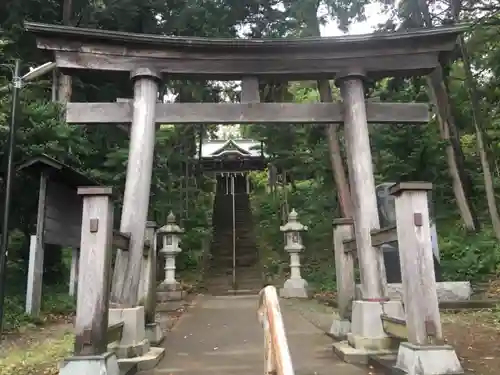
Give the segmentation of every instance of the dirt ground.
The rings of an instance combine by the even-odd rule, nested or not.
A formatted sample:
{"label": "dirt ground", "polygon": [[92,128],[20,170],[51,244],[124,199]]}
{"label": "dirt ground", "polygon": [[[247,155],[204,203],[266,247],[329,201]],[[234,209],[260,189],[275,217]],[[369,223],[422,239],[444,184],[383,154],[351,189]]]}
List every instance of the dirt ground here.
{"label": "dirt ground", "polygon": [[475,312],[465,312],[454,314],[442,314],[444,336],[447,342],[454,347],[459,357],[466,372],[483,375],[494,375],[498,374],[500,367],[500,310],[484,310]]}
{"label": "dirt ground", "polygon": [[[3,340],[0,344],[0,375],[54,375],[58,374],[58,366],[60,361],[71,355],[74,343],[73,324],[72,326],[73,317],[54,317],[48,322],[42,326],[27,326],[19,331],[6,334]],[[169,331],[174,326],[190,304],[194,297],[189,295],[184,306],[179,308],[175,311],[164,313],[158,316],[159,320],[163,323],[162,327],[165,331]]]}
{"label": "dirt ground", "polygon": [[[497,375],[500,370],[500,306],[494,309],[486,309],[478,311],[466,311],[458,313],[452,313],[442,312],[443,333],[446,342],[454,347],[461,361],[465,371],[470,374],[489,375]],[[494,299],[500,299],[500,280],[491,282],[484,297]],[[333,293],[319,293],[315,299],[327,304],[336,297]]]}
{"label": "dirt ground", "polygon": [[[491,375],[498,374],[500,367],[500,306],[494,309],[486,309],[479,311],[475,311],[463,312],[455,314],[442,313],[443,330],[444,336],[448,343],[454,346],[466,372],[483,375]],[[487,289],[484,297],[498,300],[500,297],[500,280],[495,280],[490,283]]]}

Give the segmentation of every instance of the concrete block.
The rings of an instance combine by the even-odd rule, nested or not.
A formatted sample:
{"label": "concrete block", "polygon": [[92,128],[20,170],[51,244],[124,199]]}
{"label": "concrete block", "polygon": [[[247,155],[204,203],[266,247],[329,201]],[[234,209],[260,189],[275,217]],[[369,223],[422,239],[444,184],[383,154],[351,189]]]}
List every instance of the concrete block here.
{"label": "concrete block", "polygon": [[185,295],[185,292],[181,290],[171,290],[167,291],[157,291],[157,302],[162,303],[170,301],[178,301],[184,299]]}
{"label": "concrete block", "polygon": [[153,346],[158,345],[162,343],[165,337],[159,323],[155,322],[155,323],[146,324],[145,329],[146,333],[146,337]]}
{"label": "concrete block", "polygon": [[307,281],[301,278],[290,278],[284,283],[284,287],[280,289],[280,297],[285,298],[309,298],[308,285]]}
{"label": "concrete block", "polygon": [[394,340],[387,336],[383,328],[381,317],[382,313],[393,317],[404,318],[404,310],[401,301],[387,301],[383,302],[361,301],[353,301],[351,325],[351,332],[347,336],[350,345],[357,349],[363,349],[375,351],[390,349],[394,344]]}
{"label": "concrete block", "polygon": [[329,334],[336,340],[340,341],[345,340],[347,339],[347,335],[351,332],[351,323],[349,320],[343,319],[336,315],[334,315],[334,316],[331,327],[330,328]]}
{"label": "concrete block", "polygon": [[144,371],[148,371],[154,369],[165,355],[165,348],[151,347],[149,351],[143,355],[138,357],[130,358],[119,359],[118,361],[120,368],[125,368],[130,367],[132,364],[138,372]]}
{"label": "concrete block", "polygon": [[346,341],[340,341],[333,344],[333,350],[336,355],[342,360],[347,363],[356,364],[361,364],[365,365],[368,364],[369,357],[373,355],[386,355],[393,354],[396,352],[388,349],[384,350],[380,350],[358,349],[354,348]]}
{"label": "concrete block", "polygon": [[62,364],[58,375],[87,375],[91,374],[108,375],[120,375],[120,371],[117,359],[114,353],[104,353],[106,354],[93,356],[77,356],[66,359]]}
{"label": "concrete block", "polygon": [[119,359],[127,358],[131,358],[141,356],[148,352],[150,349],[150,344],[149,340],[145,339],[138,343],[132,344],[128,343],[128,344],[123,345],[119,343],[112,343],[108,345],[108,351],[113,351]]}
{"label": "concrete block", "polygon": [[113,350],[119,358],[128,358],[138,356],[142,356],[150,350],[150,344],[146,337],[144,314],[144,306],[137,306],[139,307],[127,308],[115,308],[109,309],[109,324],[114,324],[120,322],[124,322],[124,324],[121,341],[117,343],[113,343],[108,346],[109,350]]}
{"label": "concrete block", "polygon": [[422,374],[429,375],[448,375],[463,374],[464,371],[454,349],[450,345],[434,346],[418,346],[405,342],[400,344],[397,357],[396,368],[401,370],[410,375],[418,375]]}
{"label": "concrete block", "polygon": [[[439,301],[460,301],[469,300],[472,294],[472,288],[470,282],[466,281],[461,281],[457,282],[436,282],[438,298]],[[388,297],[393,300],[403,300],[402,289],[402,283],[391,283],[387,285],[387,289]],[[357,299],[361,299],[361,286],[356,284],[356,290],[355,294]]]}

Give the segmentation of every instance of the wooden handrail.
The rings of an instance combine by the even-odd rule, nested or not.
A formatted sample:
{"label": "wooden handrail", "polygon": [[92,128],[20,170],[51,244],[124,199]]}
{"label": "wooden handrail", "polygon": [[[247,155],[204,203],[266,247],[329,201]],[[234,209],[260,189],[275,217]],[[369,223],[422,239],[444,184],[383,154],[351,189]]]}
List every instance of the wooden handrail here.
{"label": "wooden handrail", "polygon": [[258,311],[259,319],[264,329],[265,347],[265,375],[294,375],[294,371],[289,350],[279,303],[277,292],[275,286],[267,286],[259,292],[259,307]]}

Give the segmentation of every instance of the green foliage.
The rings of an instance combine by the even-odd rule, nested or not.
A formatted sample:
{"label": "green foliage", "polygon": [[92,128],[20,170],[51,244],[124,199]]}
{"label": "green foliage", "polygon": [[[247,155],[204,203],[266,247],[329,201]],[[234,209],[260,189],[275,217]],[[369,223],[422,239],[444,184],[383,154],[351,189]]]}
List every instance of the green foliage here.
{"label": "green foliage", "polygon": [[[335,275],[331,233],[332,232],[331,219],[336,208],[335,198],[325,190],[323,184],[319,181],[306,181],[297,182],[296,191],[291,191],[290,187],[286,187],[290,211],[294,207],[299,214],[299,221],[308,227],[308,231],[302,234],[306,249],[302,255],[304,277],[315,287],[319,289],[331,289],[334,285]],[[276,195],[268,194],[259,188],[252,196],[252,204],[257,226],[256,230],[257,240],[261,254],[261,261],[269,279],[275,278],[284,279],[289,269],[289,256],[284,250],[284,235],[278,230],[283,223],[280,216],[281,204],[284,200],[285,193],[283,189],[277,191]],[[258,181],[258,176],[251,176]]]}

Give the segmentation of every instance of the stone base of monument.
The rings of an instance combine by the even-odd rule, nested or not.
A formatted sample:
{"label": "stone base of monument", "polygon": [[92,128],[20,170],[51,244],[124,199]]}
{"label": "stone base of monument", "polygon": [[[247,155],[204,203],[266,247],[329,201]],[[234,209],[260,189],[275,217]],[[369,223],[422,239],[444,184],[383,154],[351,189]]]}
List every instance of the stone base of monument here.
{"label": "stone base of monument", "polygon": [[[438,298],[439,301],[462,301],[469,300],[472,294],[472,290],[471,283],[467,281],[459,281],[457,282],[438,282],[436,283]],[[402,300],[403,298],[402,283],[391,283],[387,285],[387,294],[390,299],[395,299]],[[357,299],[361,298],[361,289],[360,284],[356,285],[356,290],[355,294]]]}
{"label": "stone base of monument", "polygon": [[156,323],[150,323],[145,325],[145,330],[146,338],[151,344],[152,345],[158,345],[162,343],[165,337],[159,323],[155,322]]}
{"label": "stone base of monument", "polygon": [[335,314],[333,318],[332,324],[330,328],[329,335],[334,338],[334,339],[339,341],[346,340],[347,338],[347,334],[351,332],[351,323],[349,320],[340,318],[339,316]]}
{"label": "stone base of monument", "polygon": [[368,365],[370,356],[376,356],[391,355],[397,353],[396,349],[391,348],[389,349],[380,349],[374,350],[353,348],[346,339],[343,341],[335,342],[333,345],[333,350],[336,355],[343,361],[347,363],[353,364],[357,364]]}
{"label": "stone base of monument", "polygon": [[129,367],[133,364],[138,371],[150,370],[155,367],[163,357],[165,349],[151,347],[149,341],[146,336],[146,331],[144,317],[144,306],[139,306],[132,308],[113,308],[109,310],[109,324],[112,325],[120,322],[124,323],[122,334],[120,341],[112,343],[108,346],[108,350],[114,352],[118,358],[118,362],[120,369]]}
{"label": "stone base of monument", "polygon": [[307,281],[301,278],[291,278],[286,280],[284,284],[283,288],[280,289],[280,297],[285,298],[305,298],[305,299],[309,298],[309,294],[308,285]]}
{"label": "stone base of monument", "polygon": [[347,333],[347,341],[342,341],[334,344],[334,349],[338,356],[345,361],[351,363],[356,363],[367,364],[369,356],[389,354],[397,350],[397,343],[385,333],[380,315],[385,314],[395,317],[404,317],[404,312],[401,301],[392,301],[383,302],[361,301],[353,301],[351,325],[351,332]]}
{"label": "stone base of monument", "polygon": [[169,301],[175,301],[182,300],[185,296],[185,291],[183,291],[179,283],[175,282],[176,283],[162,283],[158,286],[157,293],[157,302],[161,303]]}
{"label": "stone base of monument", "polygon": [[454,349],[450,345],[434,346],[418,346],[405,342],[400,344],[395,368],[399,369],[409,374],[442,375],[464,374],[464,371]]}
{"label": "stone base of monument", "polygon": [[113,353],[106,353],[102,355],[88,356],[77,356],[66,359],[61,365],[59,372],[59,375],[86,375],[90,374],[111,375],[120,375],[120,370],[116,355]]}

